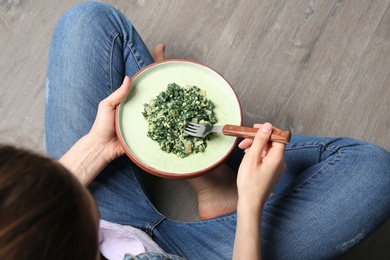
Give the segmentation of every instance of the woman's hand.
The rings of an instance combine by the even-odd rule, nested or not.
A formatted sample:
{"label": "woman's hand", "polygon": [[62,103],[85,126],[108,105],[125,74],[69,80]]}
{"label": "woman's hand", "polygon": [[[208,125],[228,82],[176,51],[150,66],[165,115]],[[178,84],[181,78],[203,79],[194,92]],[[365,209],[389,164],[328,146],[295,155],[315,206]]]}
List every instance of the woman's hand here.
{"label": "woman's hand", "polygon": [[97,115],[94,123],[89,133],[93,140],[103,148],[105,159],[107,163],[124,154],[123,148],[118,139],[116,135],[115,126],[115,114],[116,108],[129,91],[130,90],[131,80],[127,75],[122,84],[118,89],[105,99],[99,103]]}
{"label": "woman's hand", "polygon": [[129,77],[125,77],[122,85],[115,92],[99,103],[97,115],[94,123],[89,133],[78,140],[64,156],[58,161],[62,164],[75,175],[82,184],[87,185],[102,171],[107,164],[124,153],[124,151],[116,135],[115,128],[115,111],[116,107],[127,94],[130,89],[130,83],[131,81]]}
{"label": "woman's hand", "polygon": [[267,123],[261,125],[257,123],[254,127],[260,129],[253,140],[249,139],[243,140],[239,145],[240,149],[245,149],[245,155],[239,169],[237,182],[239,195],[239,198],[245,200],[245,204],[249,203],[256,207],[262,207],[272,191],[285,169],[284,155],[285,145],[277,142],[268,142],[273,128],[271,124]]}
{"label": "woman's hand", "polygon": [[[127,94],[130,91],[131,79],[126,76],[121,86],[113,93],[99,103],[97,115],[93,125],[89,133],[76,142],[71,148],[59,161],[62,164],[75,175],[82,184],[87,185],[103,170],[106,165],[116,158],[124,154],[124,150],[116,135],[115,124],[115,114],[116,108]],[[155,61],[160,61],[164,59],[164,54],[165,46],[161,44],[156,46],[153,54]]]}
{"label": "woman's hand", "polygon": [[[89,133],[89,135],[93,136],[93,139],[104,148],[104,153],[106,161],[110,162],[116,158],[124,154],[124,151],[116,135],[115,126],[115,112],[116,108],[129,91],[130,90],[131,80],[130,78],[126,76],[123,82],[122,86],[104,100],[100,102],[97,115],[94,123]],[[159,43],[155,48],[153,54],[154,59],[156,62],[161,61],[165,59],[165,45]]]}
{"label": "woman's hand", "polygon": [[283,144],[269,141],[272,130],[272,125],[268,123],[261,125],[255,125],[259,130],[253,140],[246,139],[238,145],[240,148],[245,149],[245,155],[241,163],[238,173],[237,180],[238,194],[237,217],[237,223],[236,234],[233,253],[233,259],[261,259],[261,245],[260,236],[262,209],[266,201],[285,169],[284,157],[285,145]]}

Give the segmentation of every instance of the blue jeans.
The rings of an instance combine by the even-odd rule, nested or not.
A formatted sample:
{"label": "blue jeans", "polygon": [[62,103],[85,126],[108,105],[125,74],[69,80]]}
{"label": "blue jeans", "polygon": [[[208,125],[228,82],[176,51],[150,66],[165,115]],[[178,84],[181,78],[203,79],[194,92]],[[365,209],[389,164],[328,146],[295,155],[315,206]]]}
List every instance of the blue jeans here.
{"label": "blue jeans", "polygon": [[[323,138],[294,135],[285,152],[287,169],[264,208],[261,232],[263,256],[267,259],[327,259],[339,256],[364,239],[385,222],[390,217],[390,197],[388,193],[390,185],[390,153],[375,145],[347,138]],[[128,19],[117,10],[105,4],[88,2],[78,5],[65,13],[58,23],[53,35],[47,75],[46,118],[46,133],[48,154],[54,158],[59,158],[81,137],[89,131],[95,119],[98,103],[120,86],[125,75],[132,76],[143,67],[153,62],[151,55]],[[193,222],[181,222],[168,219],[152,205],[147,195],[141,178],[144,172],[125,156],[110,163],[89,187],[98,205],[102,219],[139,228],[147,232],[167,252],[191,259],[231,259],[236,225],[236,212],[205,221]],[[240,163],[240,155],[231,159],[231,165]]]}

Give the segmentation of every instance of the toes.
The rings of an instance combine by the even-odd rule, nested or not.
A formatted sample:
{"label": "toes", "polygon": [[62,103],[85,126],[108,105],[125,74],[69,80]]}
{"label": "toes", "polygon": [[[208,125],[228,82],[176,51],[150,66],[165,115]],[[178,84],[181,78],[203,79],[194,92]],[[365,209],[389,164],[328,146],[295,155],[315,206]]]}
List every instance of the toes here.
{"label": "toes", "polygon": [[153,53],[153,57],[155,61],[156,62],[161,61],[165,59],[165,45],[163,44],[158,44],[155,48]]}

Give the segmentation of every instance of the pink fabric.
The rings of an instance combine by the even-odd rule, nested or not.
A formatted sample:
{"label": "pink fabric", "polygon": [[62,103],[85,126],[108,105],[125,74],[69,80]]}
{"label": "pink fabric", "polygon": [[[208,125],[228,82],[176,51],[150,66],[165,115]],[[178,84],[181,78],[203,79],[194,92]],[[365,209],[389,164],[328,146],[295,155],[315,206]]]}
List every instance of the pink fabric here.
{"label": "pink fabric", "polygon": [[100,220],[99,238],[100,250],[103,256],[110,260],[123,260],[125,254],[130,254],[135,255],[146,252],[164,252],[146,233],[138,229],[128,226],[121,225],[114,223],[109,222],[102,220]]}

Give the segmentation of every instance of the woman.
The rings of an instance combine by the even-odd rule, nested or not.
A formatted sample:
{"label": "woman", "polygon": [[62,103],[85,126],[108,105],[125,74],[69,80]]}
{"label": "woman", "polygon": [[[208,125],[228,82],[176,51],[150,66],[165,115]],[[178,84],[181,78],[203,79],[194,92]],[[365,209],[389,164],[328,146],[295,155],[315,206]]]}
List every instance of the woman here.
{"label": "woman", "polygon": [[[48,65],[46,105],[46,132],[48,153],[74,174],[81,183],[87,185],[97,204],[100,218],[100,251],[109,258],[129,253],[138,257],[162,257],[167,253],[190,259],[256,259],[262,256],[267,259],[318,259],[338,257],[371,233],[388,219],[390,212],[390,198],[384,195],[390,182],[390,156],[388,152],[374,145],[345,138],[319,138],[294,135],[288,146],[268,142],[271,124],[256,125],[260,128],[254,141],[245,140],[238,146],[246,152],[239,169],[235,166],[241,161],[232,159],[222,175],[216,172],[189,181],[198,194],[199,212],[204,221],[187,223],[169,220],[155,209],[145,193],[141,177],[143,172],[126,157],[115,135],[114,126],[114,109],[130,89],[130,77],[143,67],[155,62],[128,19],[115,9],[105,4],[88,2],[74,7],[61,18],[54,32]],[[154,51],[155,60],[164,59],[163,45],[158,45]],[[97,241],[84,239],[81,246],[73,250],[82,249]],[[237,170],[237,187],[234,177]]]}

